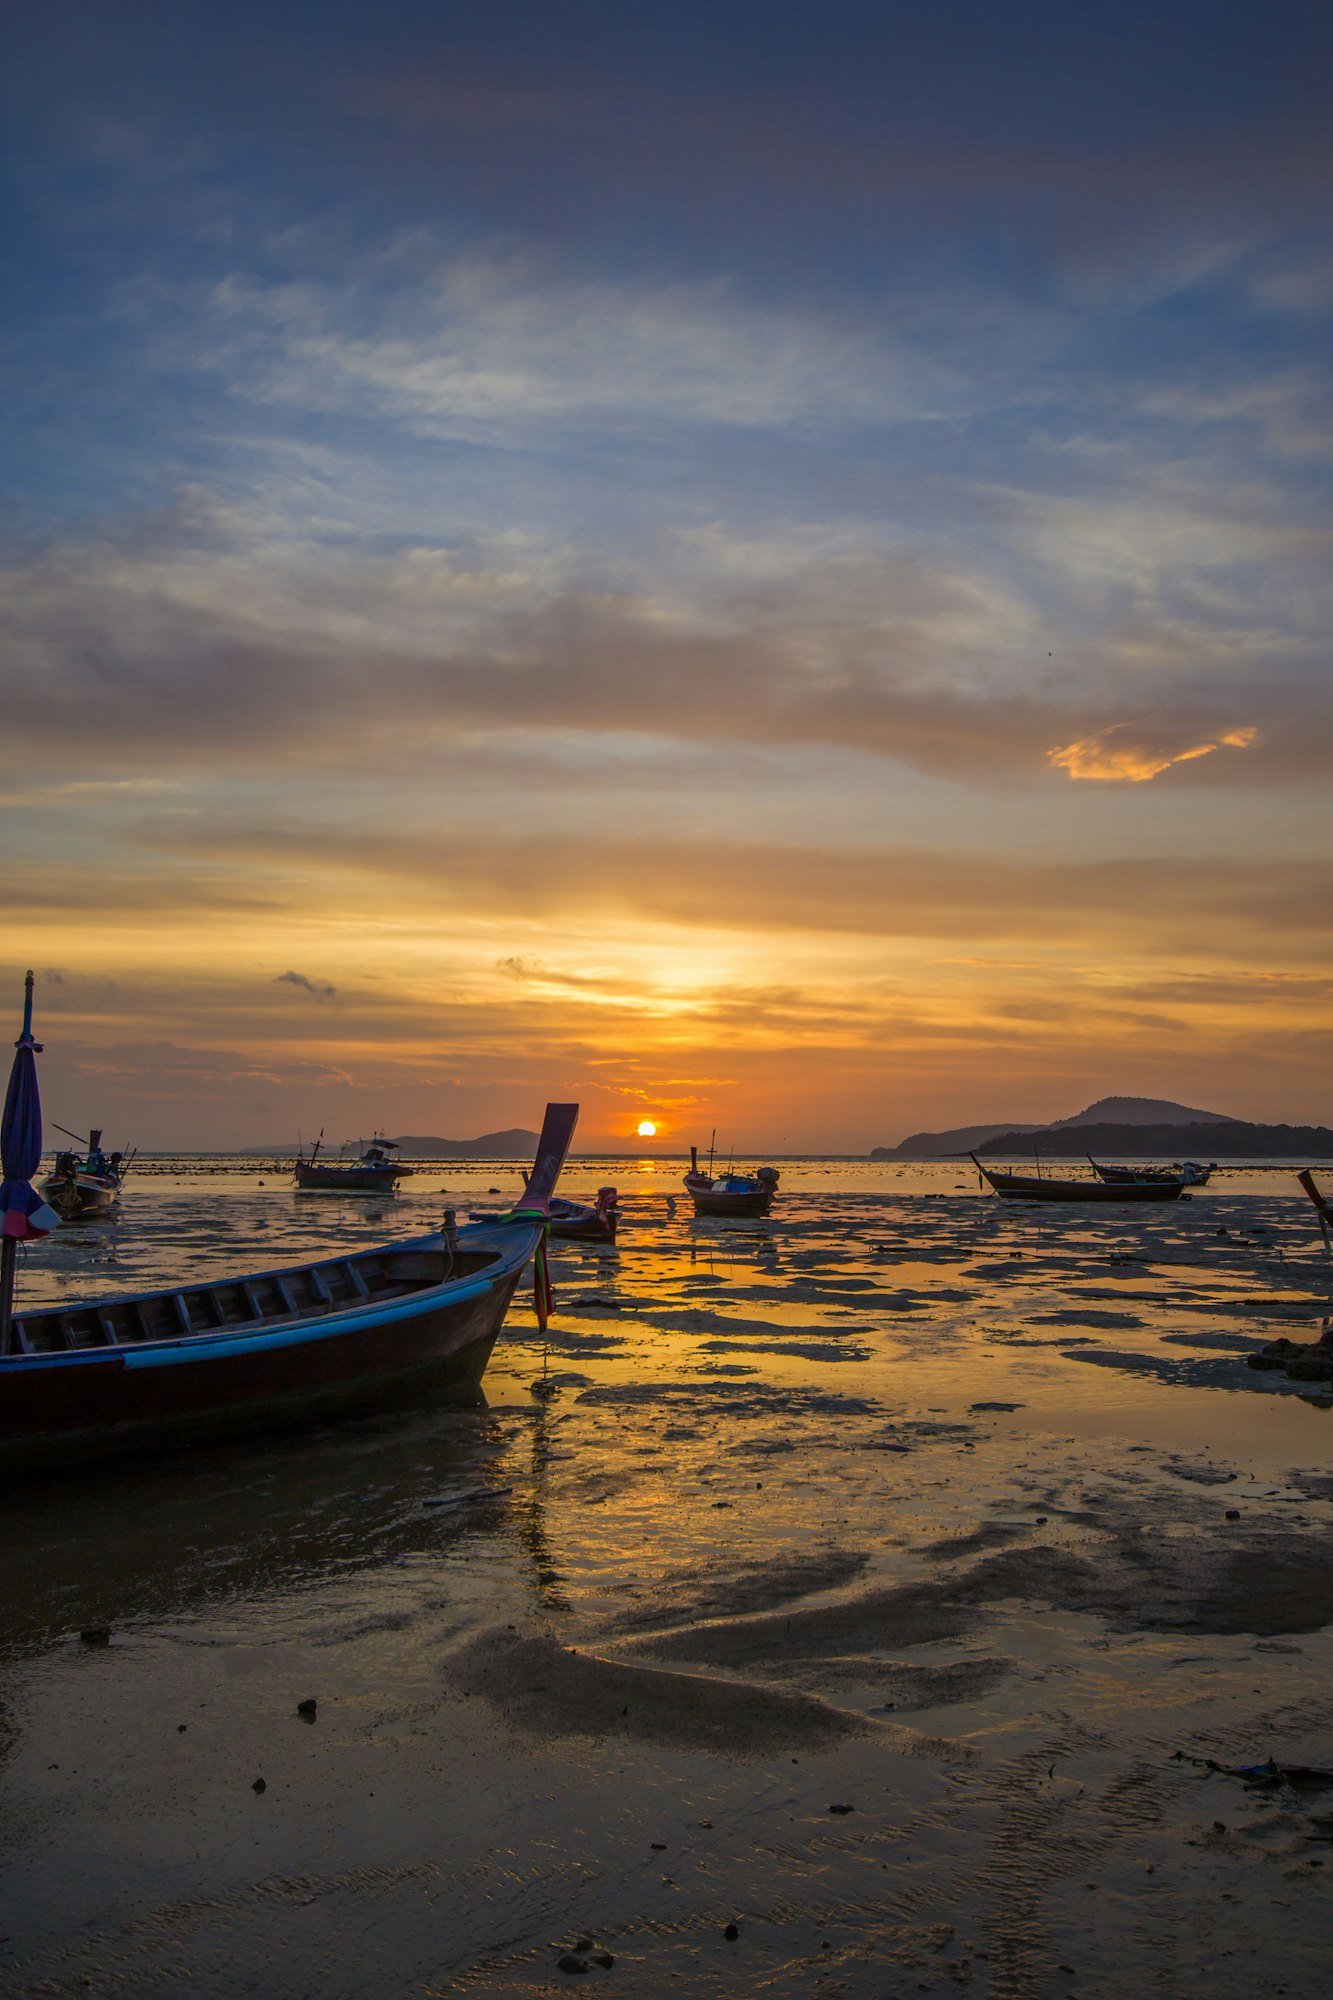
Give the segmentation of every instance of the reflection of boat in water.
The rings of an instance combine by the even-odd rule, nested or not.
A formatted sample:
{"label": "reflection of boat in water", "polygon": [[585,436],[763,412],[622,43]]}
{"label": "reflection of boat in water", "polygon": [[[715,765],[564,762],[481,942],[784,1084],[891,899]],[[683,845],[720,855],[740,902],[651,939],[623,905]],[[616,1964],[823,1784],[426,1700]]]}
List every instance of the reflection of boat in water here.
{"label": "reflection of boat in water", "polygon": [[[617,1190],[611,1186],[604,1186],[598,1190],[594,1203],[589,1204],[559,1197],[553,1198],[549,1205],[548,1235],[566,1240],[615,1243],[618,1223]],[[470,1211],[472,1222],[498,1222],[509,1219],[497,1211]]]}
{"label": "reflection of boat in water", "polygon": [[1130,1179],[1125,1181],[1075,1180],[1049,1176],[1017,1174],[987,1167],[973,1154],[969,1155],[984,1179],[999,1197],[1060,1203],[1115,1203],[1176,1200],[1184,1191],[1184,1182],[1173,1177],[1165,1179]]}
{"label": "reflection of boat in water", "polygon": [[300,1190],[393,1194],[399,1179],[409,1176],[413,1171],[391,1157],[398,1145],[377,1134],[354,1160],[319,1161],[320,1136],[309,1160],[298,1157],[294,1165],[296,1185]]}
{"label": "reflection of boat in water", "polygon": [[1203,1187],[1207,1184],[1217,1163],[1188,1161],[1174,1163],[1172,1167],[1160,1166],[1130,1167],[1101,1163],[1088,1156],[1089,1162],[1098,1179],[1108,1184],[1120,1185],[1137,1182],[1178,1182],[1180,1186],[1187,1188]]}
{"label": "reflection of boat in water", "polygon": [[684,1178],[684,1186],[693,1199],[696,1216],[725,1217],[760,1217],[768,1214],[779,1182],[779,1172],[771,1167],[762,1167],[753,1175],[737,1174],[729,1170],[715,1178],[699,1169],[696,1147],[691,1146],[691,1170]]}
{"label": "reflection of boat in water", "polygon": [[[67,1150],[57,1154],[52,1171],[39,1185],[43,1198],[66,1220],[107,1212],[119,1199],[124,1177],[130,1162],[122,1152],[105,1153],[101,1146],[102,1128],[93,1128],[88,1135],[86,1151],[78,1153]],[[68,1132],[67,1128],[55,1126],[83,1147],[82,1136]]]}
{"label": "reflection of boat in water", "polygon": [[429,1385],[475,1392],[524,1267],[541,1242],[546,1208],[573,1133],[578,1106],[551,1105],[547,1114],[524,1213],[508,1224],[445,1231],[286,1269],[18,1314],[13,1321],[10,1352],[0,1356],[0,1464],[46,1464],[183,1444],[215,1433],[287,1426],[409,1395]]}

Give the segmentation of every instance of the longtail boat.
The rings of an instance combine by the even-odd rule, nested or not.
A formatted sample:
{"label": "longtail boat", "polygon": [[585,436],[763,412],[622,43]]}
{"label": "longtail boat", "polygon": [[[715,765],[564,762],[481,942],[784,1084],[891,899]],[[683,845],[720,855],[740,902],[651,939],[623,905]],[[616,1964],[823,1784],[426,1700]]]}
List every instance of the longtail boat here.
{"label": "longtail boat", "polygon": [[0,1468],[79,1462],[187,1444],[218,1435],[294,1426],[427,1393],[458,1392],[474,1397],[525,1265],[536,1254],[539,1319],[550,1306],[543,1256],[547,1209],[574,1131],[578,1105],[549,1104],[523,1209],[503,1224],[442,1230],[372,1249],[251,1275],[16,1313],[0,1366]]}
{"label": "longtail boat", "polygon": [[[618,1224],[617,1189],[611,1186],[603,1186],[591,1204],[557,1196],[550,1202],[548,1232],[552,1238],[567,1240],[615,1244]],[[469,1211],[473,1223],[494,1223],[507,1219],[497,1211]]]}
{"label": "longtail boat", "polygon": [[299,1156],[294,1164],[294,1176],[298,1189],[308,1191],[393,1194],[398,1180],[409,1176],[414,1171],[390,1157],[398,1144],[377,1134],[354,1160],[318,1160],[318,1154],[321,1141],[317,1141],[309,1161]]}
{"label": "longtail boat", "polygon": [[761,1167],[752,1175],[741,1175],[729,1171],[716,1177],[699,1169],[697,1147],[691,1146],[691,1168],[683,1183],[693,1200],[696,1216],[753,1218],[768,1215],[781,1177],[777,1170],[769,1166]]}
{"label": "longtail boat", "polygon": [[[102,1130],[94,1127],[88,1134],[86,1150],[77,1154],[67,1150],[57,1154],[52,1170],[39,1185],[42,1197],[64,1220],[83,1218],[106,1212],[118,1202],[129,1161],[119,1150],[107,1155],[101,1146]],[[83,1144],[82,1136],[56,1125],[59,1131]]]}
{"label": "longtail boat", "polygon": [[998,1196],[1015,1199],[1054,1202],[1114,1203],[1177,1200],[1184,1191],[1184,1183],[1178,1179],[1112,1182],[1064,1179],[1049,1176],[1016,1174],[986,1167],[972,1152],[971,1157],[980,1174]]}

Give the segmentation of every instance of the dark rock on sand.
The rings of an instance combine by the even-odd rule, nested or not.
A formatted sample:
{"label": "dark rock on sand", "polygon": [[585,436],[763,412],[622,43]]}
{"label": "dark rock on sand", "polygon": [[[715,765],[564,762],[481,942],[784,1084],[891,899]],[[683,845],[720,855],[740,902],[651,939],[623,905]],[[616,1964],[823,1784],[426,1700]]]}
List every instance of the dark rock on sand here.
{"label": "dark rock on sand", "polygon": [[104,1647],[109,1645],[111,1638],[111,1628],[105,1625],[93,1625],[81,1629],[79,1636],[82,1643],[90,1647]]}
{"label": "dark rock on sand", "polygon": [[567,1952],[556,1961],[557,1969],[564,1973],[574,1975],[587,1973],[589,1968],[586,1960],[572,1953]]}
{"label": "dark rock on sand", "polygon": [[1259,1370],[1285,1370],[1290,1380],[1333,1381],[1333,1341],[1323,1339],[1310,1343],[1299,1343],[1280,1336],[1258,1351],[1247,1356],[1247,1366]]}
{"label": "dark rock on sand", "polygon": [[317,1715],[318,1704],[316,1698],[307,1698],[298,1702],[296,1710],[297,1715],[308,1722],[313,1722]]}

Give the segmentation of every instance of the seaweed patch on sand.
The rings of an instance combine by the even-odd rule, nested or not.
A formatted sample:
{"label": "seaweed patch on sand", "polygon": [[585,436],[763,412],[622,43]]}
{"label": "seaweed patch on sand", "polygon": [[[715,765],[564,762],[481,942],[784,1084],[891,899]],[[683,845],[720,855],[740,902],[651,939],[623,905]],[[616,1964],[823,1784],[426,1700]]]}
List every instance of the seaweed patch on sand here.
{"label": "seaweed patch on sand", "polygon": [[566,1646],[549,1633],[520,1633],[506,1629],[484,1632],[449,1663],[448,1677],[462,1694],[482,1698],[498,1707],[510,1723],[538,1735],[622,1736],[674,1749],[701,1750],[736,1757],[763,1757],[777,1750],[818,1749],[874,1729],[863,1718],[807,1696],[706,1678],[610,1659]]}
{"label": "seaweed patch on sand", "polygon": [[793,1599],[837,1588],[851,1582],[863,1572],[871,1559],[866,1551],[828,1548],[749,1562],[730,1569],[702,1571],[696,1565],[656,1578],[640,1599],[615,1617],[615,1628],[626,1631],[649,1630],[712,1618],[766,1612]]}
{"label": "seaweed patch on sand", "polygon": [[1317,1630],[1333,1620],[1333,1533],[1261,1526],[1244,1530],[1215,1522],[1183,1537],[1159,1538],[1142,1535],[1135,1524],[1106,1536],[1091,1559],[1043,1543],[993,1556],[937,1587],[946,1597],[971,1606],[1014,1599],[1102,1617],[1117,1631],[1193,1631],[1220,1634],[1252,1633],[1262,1637]]}
{"label": "seaweed patch on sand", "polygon": [[988,1656],[933,1663],[886,1660],[870,1656],[850,1656],[833,1660],[773,1662],[769,1672],[784,1681],[824,1693],[830,1685],[875,1691],[885,1709],[898,1712],[971,1703],[980,1699],[1010,1677],[1016,1669],[1012,1661],[1002,1657]]}
{"label": "seaweed patch on sand", "polygon": [[866,1593],[847,1602],[739,1620],[723,1621],[679,1629],[636,1642],[636,1647],[657,1657],[695,1661],[731,1669],[763,1672],[772,1661],[856,1654],[926,1644],[963,1635],[977,1621],[975,1609],[959,1597],[951,1598],[941,1583],[926,1581]]}

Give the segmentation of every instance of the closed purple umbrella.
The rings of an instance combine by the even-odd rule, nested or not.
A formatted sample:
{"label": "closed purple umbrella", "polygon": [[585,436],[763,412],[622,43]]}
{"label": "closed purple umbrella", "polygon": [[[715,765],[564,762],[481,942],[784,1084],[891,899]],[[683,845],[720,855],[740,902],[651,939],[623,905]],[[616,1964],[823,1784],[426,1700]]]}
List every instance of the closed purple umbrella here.
{"label": "closed purple umbrella", "polygon": [[0,1186],[0,1355],[10,1351],[16,1243],[45,1236],[59,1224],[59,1218],[34,1189],[30,1182],[39,1165],[42,1151],[42,1121],[35,1058],[40,1049],[31,1032],[34,976],[30,970],[26,976],[23,1032],[17,1042],[0,1127],[0,1165],[3,1169],[3,1182]]}

